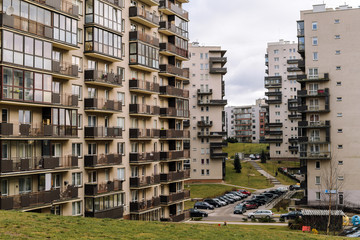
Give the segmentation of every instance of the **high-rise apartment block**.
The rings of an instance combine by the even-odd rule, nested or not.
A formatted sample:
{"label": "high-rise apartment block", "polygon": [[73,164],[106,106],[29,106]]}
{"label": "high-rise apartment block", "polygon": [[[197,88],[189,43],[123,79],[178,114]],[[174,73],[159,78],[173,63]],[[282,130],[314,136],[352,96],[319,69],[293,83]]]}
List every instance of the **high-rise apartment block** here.
{"label": "high-rise apartment block", "polygon": [[269,104],[269,115],[268,130],[266,134],[265,142],[270,144],[270,158],[273,160],[298,160],[298,146],[297,142],[298,130],[298,120],[301,120],[301,115],[297,111],[297,91],[300,90],[300,85],[297,81],[299,75],[301,75],[304,68],[304,63],[297,51],[297,44],[292,42],[280,40],[279,42],[268,43],[267,53],[265,56],[265,63],[267,67],[266,72],[269,75],[265,77],[265,87],[269,90],[264,94],[269,98],[265,101]]}
{"label": "high-rise apartment block", "polygon": [[191,169],[191,182],[204,181],[222,181],[225,174],[225,160],[227,153],[222,153],[222,147],[227,146],[223,142],[226,132],[224,131],[225,127],[225,117],[224,106],[228,103],[223,98],[225,94],[225,85],[223,77],[228,71],[224,66],[228,60],[224,56],[227,50],[222,50],[221,47],[205,46],[201,46],[197,43],[193,43],[189,45],[189,51],[191,55],[190,61],[183,64],[190,69],[190,104],[191,118],[190,122],[191,140],[191,160],[188,162]]}
{"label": "high-rise apartment block", "polygon": [[360,169],[358,145],[359,113],[357,105],[358,89],[360,89],[358,60],[360,56],[360,31],[357,23],[360,18],[360,9],[347,6],[341,6],[335,9],[326,8],[325,4],[314,5],[313,10],[301,11],[301,20],[297,21],[298,29],[298,50],[305,61],[305,71],[306,75],[298,76],[298,80],[301,84],[301,88],[298,92],[299,104],[298,111],[302,113],[302,120],[298,122],[299,128],[300,159],[303,173],[307,175],[303,185],[307,187],[307,199],[309,204],[318,204],[332,195],[332,200],[339,204],[357,204],[360,194],[360,189],[357,183]]}
{"label": "high-rise apartment block", "polygon": [[228,138],[236,138],[238,142],[247,143],[255,143],[264,142],[267,124],[268,106],[265,102],[265,99],[257,99],[255,105],[239,106],[230,106],[225,108],[226,116],[226,129]]}
{"label": "high-rise apartment block", "polygon": [[189,84],[189,70],[182,68],[183,62],[188,60],[188,13],[181,6],[189,0],[75,0],[71,2],[63,0],[44,1],[14,0],[1,0],[1,74],[2,78],[0,102],[2,117],[0,129],[1,140],[1,163],[0,167],[1,187],[0,208],[78,216],[120,218],[139,220],[181,221],[185,218],[184,201],[189,198],[189,192],[184,190],[184,181],[190,177],[189,171],[184,169],[184,161],[189,159],[188,142],[190,138],[189,131],[184,129],[189,118],[189,91],[183,89]]}

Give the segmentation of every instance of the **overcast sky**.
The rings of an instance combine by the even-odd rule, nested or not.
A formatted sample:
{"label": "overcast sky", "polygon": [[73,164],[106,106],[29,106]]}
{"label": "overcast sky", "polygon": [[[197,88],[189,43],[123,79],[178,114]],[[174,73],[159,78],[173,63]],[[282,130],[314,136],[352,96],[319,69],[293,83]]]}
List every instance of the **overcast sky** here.
{"label": "overcast sky", "polygon": [[[300,19],[300,10],[305,10],[312,9],[312,5],[325,2],[327,6],[334,8],[345,3],[339,0],[254,0],[247,1],[241,0],[190,0],[190,3],[184,5],[184,8],[189,11],[190,17],[189,30],[190,28],[190,41],[197,41],[202,45],[219,45],[228,52],[226,55],[228,59],[227,66],[228,72],[224,77],[226,85],[226,97],[229,105],[246,105],[255,103],[255,99],[264,97],[264,91],[265,61],[264,56],[266,52],[267,42],[275,42],[281,39],[292,41],[296,41],[296,21]],[[360,4],[359,0],[348,0],[346,4],[357,8]]]}

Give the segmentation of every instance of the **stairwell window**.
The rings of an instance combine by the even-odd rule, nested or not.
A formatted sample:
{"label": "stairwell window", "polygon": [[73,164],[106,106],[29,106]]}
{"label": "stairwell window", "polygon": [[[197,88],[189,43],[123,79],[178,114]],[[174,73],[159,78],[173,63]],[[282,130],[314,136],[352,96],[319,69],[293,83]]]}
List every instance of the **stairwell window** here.
{"label": "stairwell window", "polygon": [[317,37],[313,37],[312,40],[312,44],[313,46],[317,46],[318,44],[318,38]]}
{"label": "stairwell window", "polygon": [[315,195],[316,199],[317,200],[321,200],[321,193],[319,192],[317,192],[315,193],[316,197]]}
{"label": "stairwell window", "polygon": [[318,60],[318,52],[313,52],[313,60],[316,61]]}
{"label": "stairwell window", "polygon": [[313,22],[312,25],[312,30],[314,30],[314,31],[318,29],[318,23],[317,22]]}
{"label": "stairwell window", "polygon": [[320,176],[316,176],[315,180],[315,184],[318,185],[322,184],[321,183],[321,181]]}

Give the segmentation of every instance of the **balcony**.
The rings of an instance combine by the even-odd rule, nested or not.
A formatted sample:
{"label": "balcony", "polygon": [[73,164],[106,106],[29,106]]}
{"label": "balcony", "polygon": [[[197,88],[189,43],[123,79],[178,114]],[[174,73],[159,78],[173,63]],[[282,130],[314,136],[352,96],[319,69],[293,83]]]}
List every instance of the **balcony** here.
{"label": "balcony", "polygon": [[211,142],[210,144],[210,148],[213,149],[227,147],[228,145],[228,143],[226,142]]}
{"label": "balcony", "polygon": [[189,16],[188,12],[168,0],[161,0],[160,2],[159,11],[167,15],[176,15],[181,18],[182,18],[187,21],[189,20]]}
{"label": "balcony", "polygon": [[142,0],[140,1],[150,6],[159,6],[159,0]]}
{"label": "balcony", "polygon": [[289,80],[295,80],[300,81],[304,79],[306,79],[307,75],[303,74],[300,74],[296,75],[288,75],[287,78]]}
{"label": "balcony", "polygon": [[212,127],[213,125],[213,121],[198,121],[197,124],[198,127]]}
{"label": "balcony", "polygon": [[186,128],[190,127],[190,120],[183,120],[183,127]]}
{"label": "balcony", "polygon": [[89,139],[102,140],[112,140],[115,138],[121,138],[122,136],[122,129],[118,127],[99,127],[87,126],[85,127],[84,128],[84,134],[85,138]]}
{"label": "balcony", "polygon": [[163,183],[168,183],[178,181],[184,181],[182,180],[190,178],[190,170],[186,170],[182,171],[178,171],[166,173],[161,173],[160,176],[160,181]]}
{"label": "balcony", "polygon": [[288,141],[290,143],[298,143],[298,138],[289,138]]}
{"label": "balcony", "polygon": [[122,77],[121,75],[117,75],[113,73],[107,73],[103,71],[91,69],[87,69],[86,71],[85,69],[85,83],[88,84],[99,86],[115,88],[122,87]]}
{"label": "balcony", "polygon": [[178,68],[176,66],[169,64],[161,64],[159,65],[160,71],[159,75],[161,75],[167,77],[174,77],[179,80],[189,80],[189,70],[187,67],[186,69]]}
{"label": "balcony", "polygon": [[216,153],[210,152],[210,158],[213,159],[223,159],[228,157],[228,153]]}
{"label": "balcony", "polygon": [[[1,132],[0,134],[0,138],[13,139],[50,139],[67,140],[70,138],[78,138],[78,130],[77,126],[66,126],[50,125],[40,124],[42,123],[37,124],[7,123],[0,123],[0,128]],[[13,128],[15,124],[17,127]]]}
{"label": "balcony", "polygon": [[124,207],[122,206],[115,206],[117,207],[113,207],[106,209],[102,210],[88,211],[85,210],[85,217],[104,218],[109,218],[116,219],[123,218]]}
{"label": "balcony", "polygon": [[297,146],[288,146],[289,151],[293,151],[297,152],[299,149],[299,147]]}
{"label": "balcony", "polygon": [[159,27],[158,32],[168,36],[173,36],[175,35],[181,38],[185,38],[187,41],[189,37],[188,31],[186,30],[184,30],[179,27],[178,27],[171,22],[170,22],[163,21],[159,23],[160,25],[160,29]]}
{"label": "balcony", "polygon": [[159,16],[154,15],[154,14],[139,7],[133,6],[129,8],[129,16],[130,20],[134,21],[142,25],[144,25],[150,28],[158,28],[159,26]]}
{"label": "balcony", "polygon": [[123,187],[122,185],[123,181],[115,179],[114,181],[108,181],[101,183],[86,183],[84,186],[84,191],[86,196],[95,196],[110,193],[110,192],[123,191]]}
{"label": "balcony", "polygon": [[78,66],[67,62],[61,62],[53,60],[52,61],[52,67],[53,77],[55,78],[69,80],[78,78]]}
{"label": "balcony", "polygon": [[160,113],[160,107],[158,106],[143,105],[137,104],[130,104],[129,107],[129,113],[132,117],[133,116],[150,117],[155,115],[159,115]]}
{"label": "balcony", "polygon": [[145,200],[140,202],[134,201],[136,202],[130,202],[130,212],[133,213],[137,213],[149,210],[156,208],[160,208],[160,197],[154,197],[150,200]]}
{"label": "balcony", "polygon": [[281,104],[282,103],[282,99],[280,98],[278,99],[267,99],[266,98],[265,103],[270,104]]}
{"label": "balcony", "polygon": [[148,164],[159,161],[160,159],[160,153],[158,152],[152,152],[148,153],[131,153],[129,154],[130,158],[130,164]]}
{"label": "balcony", "polygon": [[17,195],[5,196],[0,196],[0,209],[3,210],[22,209],[49,206],[49,208],[53,204],[57,202],[62,202],[67,201],[78,198],[78,188],[71,185],[69,185],[62,191],[59,189],[55,189],[47,191],[42,191],[26,193]]}
{"label": "balcony", "polygon": [[318,98],[319,97],[328,97],[329,95],[329,88],[324,88],[326,89],[310,90],[299,90],[297,93],[298,97],[308,97],[306,98],[314,97]]}
{"label": "balcony", "polygon": [[32,0],[35,2],[45,5],[54,9],[57,11],[60,11],[71,15],[75,17],[78,17],[79,13],[79,9],[77,5],[73,4],[71,1],[63,0]]}
{"label": "balcony", "polygon": [[187,90],[180,89],[173,86],[168,85],[166,86],[161,86],[160,89],[160,96],[163,97],[174,98],[172,97],[189,98],[189,91]]}
{"label": "balcony", "polygon": [[298,127],[301,128],[310,128],[308,129],[315,128],[317,129],[322,128],[330,128],[330,121],[310,121],[312,122],[304,121],[299,121],[298,123]]}
{"label": "balcony", "polygon": [[283,123],[268,123],[268,125],[267,123],[268,127],[283,127]]}
{"label": "balcony", "polygon": [[202,89],[197,89],[197,94],[200,95],[212,95],[213,91],[212,89],[204,89],[206,90]]}
{"label": "balcony", "polygon": [[326,106],[321,106],[321,107],[317,105],[307,106],[306,105],[298,106],[298,112],[305,113],[326,113],[330,112],[330,109],[328,104],[324,105]]}
{"label": "balcony", "polygon": [[[301,119],[302,117],[302,115],[300,114],[290,114],[289,113],[288,118],[292,120]],[[298,109],[299,108],[296,108],[296,112]]]}
{"label": "balcony", "polygon": [[133,79],[129,80],[129,87],[131,92],[135,92],[147,94],[151,94],[158,93],[160,90],[159,84],[151,82],[140,80]]}
{"label": "balcony", "polygon": [[222,68],[227,62],[227,58],[225,57],[210,57],[209,60],[210,64],[221,64]]}
{"label": "balcony", "polygon": [[221,138],[225,137],[227,133],[225,132],[210,132],[200,131],[202,132],[198,132],[198,137],[211,138]]}
{"label": "balcony", "polygon": [[160,138],[163,139],[179,139],[190,138],[190,131],[184,130],[177,130],[171,129],[169,130],[160,130]]}
{"label": "balcony", "polygon": [[265,77],[265,88],[281,88],[282,86],[282,77],[280,76],[268,76],[270,77]]}
{"label": "balcony", "polygon": [[160,152],[160,160],[163,161],[170,161],[179,160],[187,158],[191,157],[190,156],[190,152],[186,150],[182,150],[184,151],[174,151],[164,152]]}
{"label": "balcony", "polygon": [[174,107],[170,107],[168,108],[160,108],[160,117],[165,118],[189,118],[189,112],[188,110],[173,108]]}
{"label": "balcony", "polygon": [[180,192],[175,192],[170,193],[167,195],[161,195],[160,197],[160,201],[162,205],[170,205],[178,202],[183,201],[190,198],[190,191],[188,190],[184,190]]}
{"label": "balcony", "polygon": [[223,106],[227,105],[227,100],[220,99],[218,100],[212,100],[206,101],[198,100],[198,105],[201,106]]}
{"label": "balcony", "polygon": [[189,55],[188,50],[178,47],[171,43],[166,43],[160,43],[160,54],[167,56],[173,56],[177,58],[178,60],[185,61],[189,60]]}
{"label": "balcony", "polygon": [[151,186],[160,184],[160,175],[154,175],[152,176],[134,177],[130,177],[130,188],[142,188],[151,187]]}
{"label": "balcony", "polygon": [[113,113],[121,112],[122,110],[122,102],[120,102],[112,100],[101,99],[93,98],[85,98],[84,101],[84,110],[87,112],[93,112],[108,113],[112,114]]}
{"label": "balcony", "polygon": [[265,92],[265,96],[280,96],[281,97],[282,96],[282,92],[278,91],[277,92],[273,91],[268,91],[270,92]]}
{"label": "balcony", "polygon": [[55,157],[49,157],[43,156],[45,157],[29,157],[27,158],[11,157],[8,159],[1,159],[0,172],[2,174],[6,173],[11,175],[16,174],[28,174],[27,171],[45,172],[49,170],[66,170],[76,168],[78,167],[78,157],[73,156]]}
{"label": "balcony", "polygon": [[154,138],[158,138],[160,135],[160,130],[158,129],[139,129],[131,128],[133,129],[129,129],[129,138],[132,140],[149,140],[149,141],[153,139]]}
{"label": "balcony", "polygon": [[227,68],[215,68],[211,66],[210,65],[210,69],[209,73],[212,74],[223,74],[223,75],[227,74]]}
{"label": "balcony", "polygon": [[312,152],[310,151],[300,151],[300,159],[309,160],[330,160],[331,158],[331,152],[327,151]]}
{"label": "balcony", "polygon": [[324,73],[320,75],[306,75],[306,77],[302,79],[301,79],[296,80],[300,83],[305,82],[326,82],[330,80],[329,75],[329,73]]}
{"label": "balcony", "polygon": [[265,135],[282,135],[283,133],[283,131],[278,131],[280,130],[276,131],[265,131]]}
{"label": "balcony", "polygon": [[129,33],[129,41],[141,41],[145,43],[147,43],[155,47],[159,47],[160,46],[159,41],[159,39],[144,33],[137,31],[132,31],[130,32]]}
{"label": "balcony", "polygon": [[122,163],[122,155],[116,154],[101,154],[99,155],[85,155],[84,158],[84,167],[93,169],[94,168],[105,168],[110,167],[116,165],[121,165]]}
{"label": "balcony", "polygon": [[266,137],[265,139],[265,143],[281,143],[283,142],[283,138],[281,137]]}

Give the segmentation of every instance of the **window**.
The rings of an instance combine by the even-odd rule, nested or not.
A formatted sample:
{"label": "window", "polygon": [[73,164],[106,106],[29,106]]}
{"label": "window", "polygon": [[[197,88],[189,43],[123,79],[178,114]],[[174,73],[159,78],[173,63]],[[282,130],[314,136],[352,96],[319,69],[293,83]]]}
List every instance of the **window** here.
{"label": "window", "polygon": [[279,69],[279,65],[275,65],[274,68],[275,69]]}
{"label": "window", "polygon": [[336,70],[341,70],[341,66],[336,66]]}
{"label": "window", "polygon": [[313,60],[316,61],[318,60],[318,52],[313,52]]}
{"label": "window", "polygon": [[309,74],[309,78],[311,79],[318,78],[318,68],[309,68],[309,72],[308,70]]}
{"label": "window", "polygon": [[337,113],[337,117],[342,117],[342,113]]}
{"label": "window", "polygon": [[130,43],[130,64],[139,64],[153,68],[158,69],[159,67],[159,50],[154,47],[149,46],[141,43]]}
{"label": "window", "polygon": [[343,179],[344,181],[344,176],[338,176],[338,180],[342,181]]}
{"label": "window", "polygon": [[279,52],[279,50],[277,48],[275,51],[274,49],[274,54],[278,54]]}
{"label": "window", "polygon": [[280,61],[279,60],[279,57],[275,57],[274,60],[276,62]]}
{"label": "window", "polygon": [[28,193],[32,191],[32,179],[29,177],[22,177],[24,178],[19,178],[19,193],[21,194]]}
{"label": "window", "polygon": [[315,193],[316,197],[315,195],[316,200],[321,200],[321,193],[319,192],[317,192]]}
{"label": "window", "polygon": [[342,97],[337,97],[337,101],[340,102],[342,101]]}
{"label": "window", "polygon": [[338,129],[338,133],[343,133],[343,129]]}
{"label": "window", "polygon": [[203,53],[200,53],[200,59],[203,59]]}
{"label": "window", "polygon": [[312,25],[312,30],[317,30],[318,29],[318,25],[317,22],[313,22]]}
{"label": "window", "polygon": [[340,39],[340,35],[335,35],[335,39]]}
{"label": "window", "polygon": [[339,149],[343,149],[343,145],[338,145],[337,149],[338,148]]}
{"label": "window", "polygon": [[342,54],[341,53],[341,51],[340,50],[336,50],[335,54],[338,55]]}
{"label": "window", "polygon": [[83,43],[83,29],[80,29],[80,27],[77,31],[78,43],[81,44]]}
{"label": "window", "polygon": [[117,94],[118,101],[120,101],[124,107],[125,105],[125,93],[119,92]]}
{"label": "window", "polygon": [[208,169],[206,169],[206,175],[209,176],[210,174],[210,170]]}
{"label": "window", "polygon": [[82,58],[77,56],[72,56],[72,63],[73,65],[77,65],[78,67],[78,71],[81,72],[82,72]]}
{"label": "window", "polygon": [[[122,37],[111,32],[101,29],[93,27],[87,27],[85,30],[85,52],[96,52],[113,57],[121,59],[122,49]],[[135,50],[136,55],[137,45],[138,43],[130,43],[130,51]],[[139,42],[139,49],[143,47],[145,53],[145,45]],[[131,57],[130,64],[137,58]]]}
{"label": "window", "polygon": [[1,179],[1,196],[7,196],[8,194],[8,181],[7,179],[3,179],[2,181]]}
{"label": "window", "polygon": [[78,30],[77,32],[78,21],[60,14],[54,13],[53,14],[53,38],[60,41],[68,43],[73,45],[77,45],[77,40],[78,42],[77,35]]}
{"label": "window", "polygon": [[201,169],[201,175],[204,176],[205,174],[205,170],[203,169]]}
{"label": "window", "polygon": [[316,161],[315,164],[315,169],[320,169],[320,161]]}
{"label": "window", "polygon": [[317,185],[321,184],[320,180],[320,176],[316,176],[315,181],[316,186]]}
{"label": "window", "polygon": [[80,216],[82,211],[81,210],[81,206],[82,202],[80,201],[76,202],[73,202],[72,205],[72,215],[75,216]]}
{"label": "window", "polygon": [[76,173],[72,173],[72,185],[74,186],[81,187],[82,185],[82,173],[80,172]]}
{"label": "window", "polygon": [[338,161],[338,165],[343,165],[343,161]]}
{"label": "window", "polygon": [[117,176],[118,180],[125,181],[125,168],[118,168],[117,171]]}
{"label": "window", "polygon": [[335,24],[339,24],[340,22],[340,20],[339,19],[335,19],[334,22]]}
{"label": "window", "polygon": [[77,121],[78,127],[78,129],[82,129],[83,123],[83,115],[82,114],[78,114],[77,119],[78,117],[78,123]]}
{"label": "window", "polygon": [[117,120],[117,126],[120,127],[124,132],[125,130],[125,119],[122,117],[118,117]]}
{"label": "window", "polygon": [[313,37],[312,40],[312,45],[316,46],[317,44],[318,46],[318,38],[317,37]]}
{"label": "window", "polygon": [[125,155],[125,143],[123,142],[119,142],[117,145],[117,152],[118,154]]}
{"label": "window", "polygon": [[74,95],[78,95],[78,99],[81,100],[82,98],[82,86],[76,85],[72,85],[72,94]]}
{"label": "window", "polygon": [[276,155],[281,155],[281,151],[276,151]]}
{"label": "window", "polygon": [[72,156],[82,157],[82,143],[73,143],[72,146]]}

